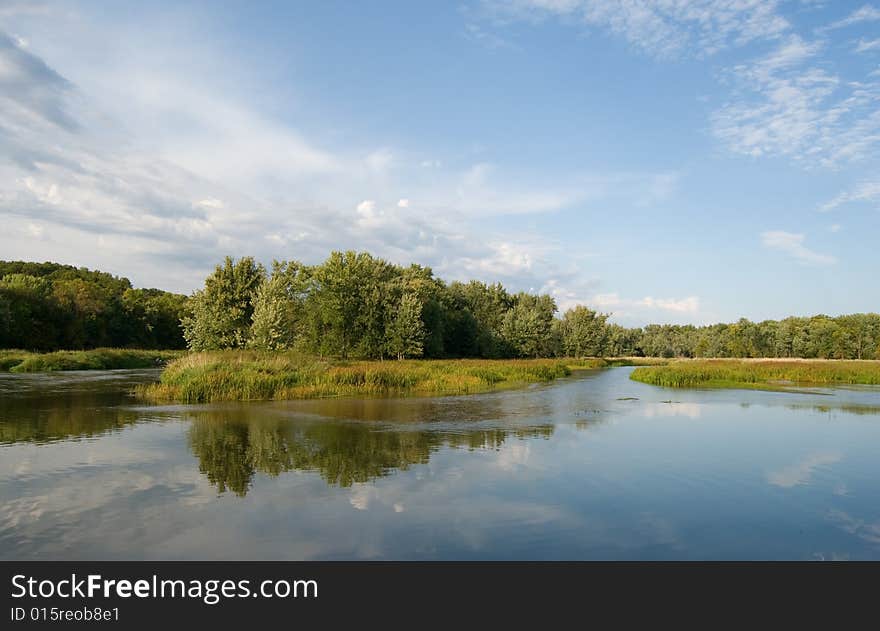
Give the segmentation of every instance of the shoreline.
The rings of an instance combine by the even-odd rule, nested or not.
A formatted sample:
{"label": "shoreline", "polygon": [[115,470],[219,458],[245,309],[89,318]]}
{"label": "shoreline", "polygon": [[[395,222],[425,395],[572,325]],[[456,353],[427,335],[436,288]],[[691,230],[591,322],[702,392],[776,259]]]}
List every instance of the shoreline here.
{"label": "shoreline", "polygon": [[103,370],[149,368],[161,367],[171,361],[184,355],[187,351],[179,350],[159,350],[108,348],[97,348],[88,350],[65,350],[42,353],[12,349],[8,350],[0,350],[0,372],[23,373],[50,372],[80,370]]}
{"label": "shoreline", "polygon": [[639,362],[652,363],[662,360],[633,358],[478,359],[398,360],[351,360],[325,359],[293,353],[245,351],[214,351],[188,354],[169,363],[157,383],[136,387],[134,395],[144,400],[159,403],[207,403],[223,401],[288,400],[348,396],[436,396],[469,394],[516,388],[569,376],[573,371],[597,369],[617,365],[634,365]]}
{"label": "shoreline", "polygon": [[880,385],[880,360],[846,360],[790,358],[781,359],[761,358],[733,359],[678,359],[661,366],[635,368],[629,379],[650,385],[674,388],[711,388],[746,389],[791,392],[797,388],[848,385]]}

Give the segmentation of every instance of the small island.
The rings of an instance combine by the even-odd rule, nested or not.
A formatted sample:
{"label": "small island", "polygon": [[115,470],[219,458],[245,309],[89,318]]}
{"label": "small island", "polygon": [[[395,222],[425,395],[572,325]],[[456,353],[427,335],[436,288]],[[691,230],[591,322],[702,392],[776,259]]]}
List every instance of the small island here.
{"label": "small island", "polygon": [[609,321],[610,316],[580,304],[560,314],[551,294],[512,293],[499,283],[442,281],[429,267],[396,265],[366,252],[334,252],[321,264],[307,265],[298,261],[274,261],[269,270],[251,257],[224,259],[190,297],[154,289],[134,289],[129,280],[101,272],[51,263],[0,262],[0,346],[19,350],[0,351],[0,370],[18,372],[165,367],[156,383],[137,386],[135,394],[147,401],[194,403],[345,396],[466,394],[550,381],[578,370],[637,364],[632,380],[665,387],[731,387],[778,390],[796,385],[880,384],[880,314],[829,316],[708,325],[652,325],[631,329]]}

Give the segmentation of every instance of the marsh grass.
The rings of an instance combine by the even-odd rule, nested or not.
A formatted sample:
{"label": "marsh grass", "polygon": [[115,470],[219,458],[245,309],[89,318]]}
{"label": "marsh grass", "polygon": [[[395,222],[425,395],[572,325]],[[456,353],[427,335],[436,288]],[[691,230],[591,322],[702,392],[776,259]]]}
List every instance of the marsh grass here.
{"label": "marsh grass", "polygon": [[880,361],[858,360],[759,359],[715,359],[711,360],[675,360],[664,366],[636,368],[630,375],[631,379],[652,385],[681,388],[694,387],[739,388],[770,390],[785,390],[793,386],[815,386],[841,384],[859,384],[880,385]]}
{"label": "marsh grass", "polygon": [[17,350],[0,350],[0,371],[19,372],[41,372],[75,370],[102,370],[158,367],[168,361],[183,355],[183,351],[100,348],[83,351],[59,351],[48,353],[35,353]]}
{"label": "marsh grass", "polygon": [[246,351],[219,351],[189,354],[169,363],[156,384],[149,384],[136,389],[137,396],[154,401],[176,401],[190,403],[241,400],[316,398],[320,397],[401,394],[465,394],[552,380],[571,374],[572,370],[597,368],[610,365],[603,359],[436,360],[343,361],[323,359],[299,354]]}

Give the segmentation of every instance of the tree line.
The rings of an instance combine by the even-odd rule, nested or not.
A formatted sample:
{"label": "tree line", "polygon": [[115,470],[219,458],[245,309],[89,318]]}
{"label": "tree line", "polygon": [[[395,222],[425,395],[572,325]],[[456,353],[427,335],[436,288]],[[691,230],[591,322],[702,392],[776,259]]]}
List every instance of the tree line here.
{"label": "tree line", "polygon": [[42,351],[65,349],[88,349],[107,346],[154,349],[173,349],[186,347],[180,323],[187,297],[157,289],[135,289],[129,280],[103,272],[54,263],[36,263],[16,261],[0,261],[0,347]]}
{"label": "tree line", "polygon": [[643,328],[626,328],[608,321],[610,316],[579,305],[559,315],[553,296],[510,292],[499,283],[489,284],[477,281],[447,283],[435,277],[429,267],[395,265],[365,252],[333,252],[322,264],[311,266],[295,261],[275,261],[268,270],[249,256],[238,260],[227,257],[206,280],[204,288],[194,293],[186,305],[181,327],[188,346],[194,350],[249,348],[268,350],[293,350],[325,356],[369,358],[444,357],[509,358],[571,356],[739,357],[785,357],[869,359],[880,358],[880,315],[871,313],[832,317],[821,315],[755,323],[742,319],[735,323],[704,326],[680,325],[649,325]]}
{"label": "tree line", "polygon": [[499,283],[445,282],[435,276],[430,268],[418,265],[398,266],[364,252],[334,252],[318,266],[294,261],[275,261],[268,269],[249,257],[224,259],[206,279],[203,287],[188,297],[156,289],[134,289],[128,279],[101,272],[54,263],[0,262],[0,347],[45,351],[109,346],[135,348],[208,350],[238,348],[293,350],[316,355],[349,358],[500,358],[574,356],[741,357],[779,357],[880,359],[880,315],[873,313],[833,317],[821,315],[754,322],[744,319],[734,323],[708,325],[653,325],[630,329],[608,321],[610,316],[579,305],[560,314],[552,296],[510,292]]}

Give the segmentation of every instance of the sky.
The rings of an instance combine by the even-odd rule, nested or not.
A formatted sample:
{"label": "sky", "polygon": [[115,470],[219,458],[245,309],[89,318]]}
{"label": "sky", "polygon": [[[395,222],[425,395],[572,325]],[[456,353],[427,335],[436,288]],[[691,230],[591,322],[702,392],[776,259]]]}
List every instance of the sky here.
{"label": "sky", "polygon": [[0,259],[49,260],[113,272],[139,285],[190,293],[225,255],[320,262],[333,250],[365,250],[397,263],[429,265],[444,280],[500,281],[512,290],[551,293],[561,310],[583,303],[628,326],[657,322],[696,323],[880,310],[880,3],[803,0],[469,0],[457,2],[56,2],[0,0]]}

